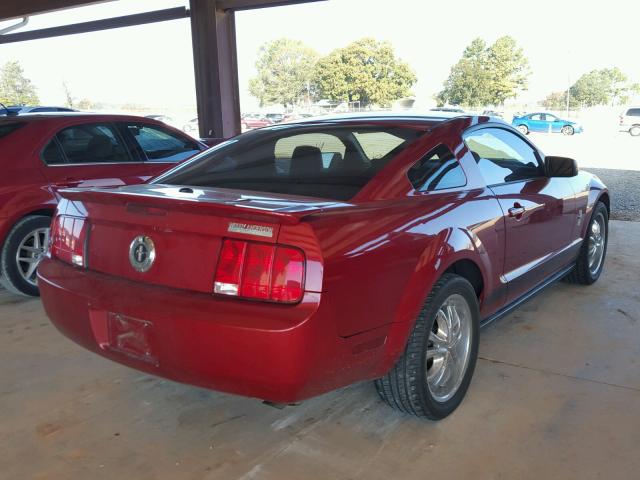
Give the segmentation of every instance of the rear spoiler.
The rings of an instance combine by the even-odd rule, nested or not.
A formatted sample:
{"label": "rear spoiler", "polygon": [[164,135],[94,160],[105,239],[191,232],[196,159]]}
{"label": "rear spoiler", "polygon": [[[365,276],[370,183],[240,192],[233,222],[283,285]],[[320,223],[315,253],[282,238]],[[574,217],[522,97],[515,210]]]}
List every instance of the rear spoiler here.
{"label": "rear spoiler", "polygon": [[185,196],[178,198],[155,193],[126,192],[115,189],[109,190],[67,188],[58,191],[62,198],[74,201],[125,206],[127,210],[150,215],[165,215],[170,211],[179,211],[198,214],[210,214],[220,216],[227,216],[250,220],[294,225],[299,223],[303,218],[312,214],[321,212],[329,208],[348,205],[343,203],[331,202],[320,202],[309,204],[302,203],[295,205],[278,203],[274,201],[254,199],[246,201],[226,201],[222,198],[218,199]]}

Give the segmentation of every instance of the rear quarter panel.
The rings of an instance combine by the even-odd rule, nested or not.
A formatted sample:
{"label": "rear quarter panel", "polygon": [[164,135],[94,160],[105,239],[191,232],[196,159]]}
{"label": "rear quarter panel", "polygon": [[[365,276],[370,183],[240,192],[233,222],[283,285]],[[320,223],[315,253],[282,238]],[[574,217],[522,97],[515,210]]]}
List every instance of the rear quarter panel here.
{"label": "rear quarter panel", "polygon": [[503,302],[504,289],[500,282],[504,248],[504,231],[500,206],[489,191],[480,189],[462,193],[443,193],[386,202],[384,206],[362,206],[352,211],[322,215],[310,221],[317,236],[324,260],[323,309],[328,317],[335,319],[338,336],[347,337],[393,323],[412,323],[433,284],[454,262],[464,259],[472,260],[481,270],[485,287],[482,299],[483,310],[490,311]]}

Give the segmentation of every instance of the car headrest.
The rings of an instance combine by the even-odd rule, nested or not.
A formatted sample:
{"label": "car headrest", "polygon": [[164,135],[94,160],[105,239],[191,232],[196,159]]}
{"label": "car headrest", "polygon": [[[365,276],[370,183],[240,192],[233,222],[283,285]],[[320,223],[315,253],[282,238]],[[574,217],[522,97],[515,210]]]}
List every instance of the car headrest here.
{"label": "car headrest", "polygon": [[321,174],[323,170],[322,152],[319,148],[311,146],[299,146],[294,149],[292,156],[290,168],[290,176],[297,177],[313,177]]}

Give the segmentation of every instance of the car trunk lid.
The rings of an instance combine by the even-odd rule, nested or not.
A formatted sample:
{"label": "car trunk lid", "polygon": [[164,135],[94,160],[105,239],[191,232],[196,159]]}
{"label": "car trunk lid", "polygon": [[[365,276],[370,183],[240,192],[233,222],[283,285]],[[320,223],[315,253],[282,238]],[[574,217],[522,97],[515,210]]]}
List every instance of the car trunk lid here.
{"label": "car trunk lid", "polygon": [[[348,204],[277,194],[250,194],[235,190],[155,185],[137,185],[124,187],[86,190],[67,189],[60,192],[64,199],[59,208],[59,214],[87,217],[90,224],[87,243],[87,267],[92,270],[147,283],[202,292],[212,292],[216,266],[224,237],[267,243],[276,243],[282,225],[299,223],[305,216]],[[132,258],[134,243],[150,238],[155,255],[152,265],[144,271]]]}

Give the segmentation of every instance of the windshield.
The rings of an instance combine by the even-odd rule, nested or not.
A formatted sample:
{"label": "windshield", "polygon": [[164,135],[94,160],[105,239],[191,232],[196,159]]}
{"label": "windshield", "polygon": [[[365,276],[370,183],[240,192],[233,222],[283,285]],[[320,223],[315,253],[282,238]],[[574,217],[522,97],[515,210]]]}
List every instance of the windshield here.
{"label": "windshield", "polygon": [[350,199],[379,171],[424,132],[408,128],[376,126],[310,126],[296,125],[264,129],[244,134],[181,165],[154,180],[153,183],[207,187],[217,187],[344,200]]}

